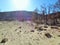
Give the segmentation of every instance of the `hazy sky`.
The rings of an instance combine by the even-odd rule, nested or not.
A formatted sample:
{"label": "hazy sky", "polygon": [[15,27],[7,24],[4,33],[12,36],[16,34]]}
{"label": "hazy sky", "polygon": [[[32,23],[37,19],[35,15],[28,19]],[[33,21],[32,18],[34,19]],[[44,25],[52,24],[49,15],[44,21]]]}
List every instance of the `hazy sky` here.
{"label": "hazy sky", "polygon": [[42,5],[46,6],[45,5],[47,6],[51,4],[53,4],[58,0],[0,0],[0,11],[10,11],[23,10],[32,11],[36,8],[38,8],[40,11],[40,6]]}

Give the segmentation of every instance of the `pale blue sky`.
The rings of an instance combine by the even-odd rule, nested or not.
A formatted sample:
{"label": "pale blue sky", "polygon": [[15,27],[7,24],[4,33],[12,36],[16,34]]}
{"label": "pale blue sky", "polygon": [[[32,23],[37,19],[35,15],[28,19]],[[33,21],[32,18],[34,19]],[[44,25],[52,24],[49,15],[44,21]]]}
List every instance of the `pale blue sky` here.
{"label": "pale blue sky", "polygon": [[[23,1],[22,0],[17,0],[15,1],[16,4],[14,4],[14,0],[0,0],[0,11],[16,11],[16,10],[27,10],[27,11],[33,11],[35,8],[38,8],[40,10],[40,7],[41,5],[46,5],[47,6],[51,4],[54,4],[57,0],[23,0]],[[26,4],[24,2],[27,2]],[[15,7],[15,5],[17,6]],[[18,5],[19,4],[19,6]],[[26,6],[24,7],[24,6]],[[21,1],[22,1],[22,2]],[[18,2],[19,2],[19,3]],[[18,3],[18,4],[17,3]]]}

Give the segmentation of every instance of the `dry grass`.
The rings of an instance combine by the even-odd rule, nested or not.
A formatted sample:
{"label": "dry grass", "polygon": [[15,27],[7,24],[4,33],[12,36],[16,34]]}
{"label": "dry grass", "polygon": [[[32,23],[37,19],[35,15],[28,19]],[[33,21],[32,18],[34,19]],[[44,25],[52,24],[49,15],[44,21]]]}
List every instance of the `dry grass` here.
{"label": "dry grass", "polygon": [[[4,45],[58,45],[60,44],[60,37],[57,35],[60,35],[60,31],[59,33],[57,29],[51,29],[49,25],[48,28],[42,28],[46,30],[44,31],[45,30],[41,31],[37,31],[38,25],[36,28],[35,26],[30,24],[30,23],[25,22],[11,21],[12,22],[4,21],[0,21],[0,42],[4,39],[2,38],[7,38],[8,40]],[[45,33],[48,33],[52,35],[52,37],[51,38],[47,38],[45,35]],[[0,43],[0,45],[3,45],[3,44],[4,43]],[[34,32],[30,32],[33,30],[34,30]],[[44,27],[43,25],[42,27]],[[59,26],[59,28],[60,28],[60,27]]]}

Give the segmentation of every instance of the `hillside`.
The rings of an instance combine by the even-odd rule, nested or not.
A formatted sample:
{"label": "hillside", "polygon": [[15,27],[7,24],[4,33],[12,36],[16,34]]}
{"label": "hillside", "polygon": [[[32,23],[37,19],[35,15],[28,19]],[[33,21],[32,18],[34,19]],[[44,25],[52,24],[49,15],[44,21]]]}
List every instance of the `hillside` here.
{"label": "hillside", "polygon": [[60,27],[56,26],[55,26],[41,25],[41,24],[37,26],[35,23],[28,22],[24,21],[26,22],[12,21],[8,22],[10,21],[0,21],[0,45],[60,45]]}
{"label": "hillside", "polygon": [[[33,16],[33,13],[32,12],[28,12],[28,11],[12,11],[12,12],[0,12],[0,45],[60,45],[60,26],[56,26],[56,25],[47,25],[45,24],[47,22],[48,24],[54,24],[55,23],[58,24],[56,22],[60,22],[60,17],[59,16],[60,16],[60,13],[53,13],[48,15],[37,14]],[[32,20],[32,16],[34,17],[34,22],[31,21]],[[36,16],[36,18],[34,16]],[[56,21],[57,18],[57,21]],[[28,21],[27,20],[28,20]],[[29,21],[30,20],[30,21]],[[43,23],[43,24],[42,24]],[[60,24],[60,23],[59,24]]]}
{"label": "hillside", "polygon": [[31,20],[32,12],[26,11],[13,11],[9,12],[0,12],[0,20],[7,20],[5,21],[9,20],[7,21],[12,20],[24,20],[22,19],[27,20]]}
{"label": "hillside", "polygon": [[16,20],[21,21],[28,21],[26,20],[32,21],[37,23],[42,24],[55,25],[60,24],[60,12],[53,13],[45,15],[41,14],[36,13],[38,14],[28,11],[12,11],[10,12],[0,12],[0,21],[12,21]]}

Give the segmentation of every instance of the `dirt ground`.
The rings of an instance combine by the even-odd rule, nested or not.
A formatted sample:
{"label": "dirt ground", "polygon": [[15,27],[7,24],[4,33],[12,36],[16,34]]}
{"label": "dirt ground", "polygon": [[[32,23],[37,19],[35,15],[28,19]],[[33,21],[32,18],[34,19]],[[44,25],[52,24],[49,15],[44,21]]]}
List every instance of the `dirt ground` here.
{"label": "dirt ground", "polygon": [[0,45],[60,45],[60,27],[56,26],[52,26],[44,25],[43,24],[37,25],[34,23],[27,21],[23,22],[15,21],[0,21]]}

